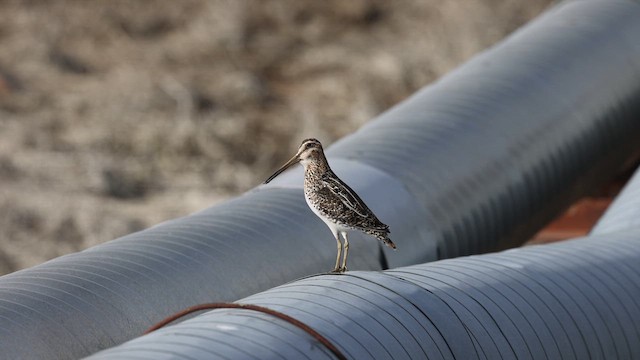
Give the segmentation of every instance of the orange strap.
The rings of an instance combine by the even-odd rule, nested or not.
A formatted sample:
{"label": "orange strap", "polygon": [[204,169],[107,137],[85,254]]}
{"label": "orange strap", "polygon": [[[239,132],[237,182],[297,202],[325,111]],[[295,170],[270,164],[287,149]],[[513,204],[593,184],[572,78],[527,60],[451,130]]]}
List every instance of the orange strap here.
{"label": "orange strap", "polygon": [[208,303],[194,306],[187,308],[168,317],[159,322],[147,330],[144,334],[147,334],[161,328],[174,321],[191,313],[204,310],[215,309],[223,309],[227,308],[238,309],[242,309],[256,311],[268,314],[274,316],[291,324],[301,329],[306,332],[322,344],[340,360],[346,360],[346,357],[341,353],[339,349],[332,344],[328,339],[307,325],[292,317],[283,313],[265,307],[249,304],[227,303]]}

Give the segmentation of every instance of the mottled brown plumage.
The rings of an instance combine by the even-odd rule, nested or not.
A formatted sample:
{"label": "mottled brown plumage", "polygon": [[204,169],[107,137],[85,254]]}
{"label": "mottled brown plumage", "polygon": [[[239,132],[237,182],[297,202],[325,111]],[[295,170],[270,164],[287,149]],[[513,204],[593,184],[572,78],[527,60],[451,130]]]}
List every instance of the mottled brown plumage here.
{"label": "mottled brown plumage", "polygon": [[[315,139],[306,139],[302,143],[296,155],[272,175],[265,183],[269,182],[289,167],[300,161],[305,168],[304,187],[304,193],[307,203],[313,212],[327,224],[337,241],[338,253],[334,272],[345,272],[349,246],[347,235],[347,230],[358,230],[375,237],[394,250],[397,246],[388,238],[389,227],[380,221],[367,206],[361,198],[331,170],[324,154],[321,143]],[[341,253],[344,249],[344,255],[340,263]],[[344,240],[344,244],[340,240],[340,234]]]}

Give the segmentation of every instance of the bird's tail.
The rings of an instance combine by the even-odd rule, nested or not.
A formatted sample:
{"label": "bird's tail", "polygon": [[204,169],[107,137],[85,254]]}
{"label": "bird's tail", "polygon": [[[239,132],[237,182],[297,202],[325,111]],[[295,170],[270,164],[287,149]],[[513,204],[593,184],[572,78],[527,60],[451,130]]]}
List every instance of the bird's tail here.
{"label": "bird's tail", "polygon": [[397,248],[394,242],[389,238],[388,231],[372,231],[370,234],[377,238],[377,239],[381,241],[387,246],[395,250]]}
{"label": "bird's tail", "polygon": [[395,250],[397,248],[395,244],[392,240],[387,237],[383,239],[382,238],[383,243],[387,246]]}

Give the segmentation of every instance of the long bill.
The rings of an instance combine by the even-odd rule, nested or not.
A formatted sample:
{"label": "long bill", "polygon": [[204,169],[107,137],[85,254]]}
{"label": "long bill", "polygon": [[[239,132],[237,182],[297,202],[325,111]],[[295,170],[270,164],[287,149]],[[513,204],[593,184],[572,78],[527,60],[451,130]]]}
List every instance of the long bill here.
{"label": "long bill", "polygon": [[287,169],[300,161],[299,155],[297,154],[292,158],[280,168],[263,183],[267,184],[268,183]]}

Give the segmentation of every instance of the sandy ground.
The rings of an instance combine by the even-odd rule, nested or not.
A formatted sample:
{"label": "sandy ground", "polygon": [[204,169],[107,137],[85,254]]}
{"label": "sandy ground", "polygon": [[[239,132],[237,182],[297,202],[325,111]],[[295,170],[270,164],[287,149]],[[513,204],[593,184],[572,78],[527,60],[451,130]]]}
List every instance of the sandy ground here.
{"label": "sandy ground", "polygon": [[545,9],[551,1],[490,0],[310,1],[291,0],[255,1],[220,1],[188,0],[140,1],[118,0],[74,1],[0,0],[0,225],[0,274],[43,262],[209,206],[256,186],[290,155],[304,137],[315,136],[327,144],[359,127],[365,122],[513,31]]}

